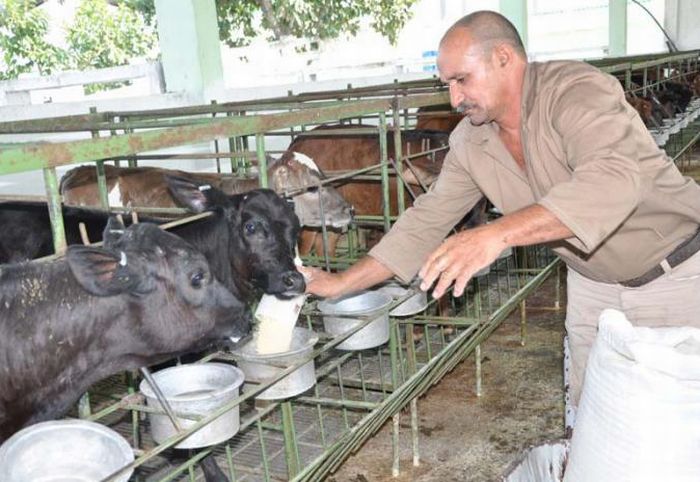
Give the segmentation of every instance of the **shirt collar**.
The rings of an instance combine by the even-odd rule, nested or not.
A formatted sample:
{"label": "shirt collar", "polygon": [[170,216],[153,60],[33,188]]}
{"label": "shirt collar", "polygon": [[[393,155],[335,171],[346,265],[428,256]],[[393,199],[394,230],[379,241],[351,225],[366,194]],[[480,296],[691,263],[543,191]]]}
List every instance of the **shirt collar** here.
{"label": "shirt collar", "polygon": [[527,62],[523,81],[521,105],[521,125],[525,125],[535,101],[535,86],[537,78],[537,70],[538,63],[534,62]]}

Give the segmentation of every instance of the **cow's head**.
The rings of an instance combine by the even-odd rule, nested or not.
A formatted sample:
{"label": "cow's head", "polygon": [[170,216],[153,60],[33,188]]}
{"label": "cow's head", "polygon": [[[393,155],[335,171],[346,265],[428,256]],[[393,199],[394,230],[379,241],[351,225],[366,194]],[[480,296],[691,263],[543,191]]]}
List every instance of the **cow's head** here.
{"label": "cow's head", "polygon": [[[289,298],[303,293],[305,289],[304,277],[297,270],[294,264],[295,250],[300,228],[299,221],[292,208],[276,193],[267,189],[256,189],[246,193],[229,196],[212,187],[181,178],[168,177],[169,187],[174,197],[194,212],[215,211],[215,215],[225,220],[227,242],[224,248],[228,252],[211,254],[220,258],[227,254],[233,269],[233,280],[241,289],[241,283],[245,283],[250,287],[283,298]],[[243,286],[241,291],[247,295],[250,290]]]}
{"label": "cow's head", "polygon": [[353,213],[353,208],[340,194],[333,186],[318,186],[319,182],[326,177],[312,159],[302,153],[287,151],[269,168],[269,177],[270,187],[279,194],[293,193],[291,197],[294,203],[294,210],[302,226],[318,227],[323,224],[335,228],[344,228],[352,221]]}
{"label": "cow's head", "polygon": [[214,278],[206,258],[186,241],[149,223],[136,224],[126,228],[112,217],[104,231],[104,247],[70,246],[67,253],[67,261],[74,276],[84,289],[93,295],[103,297],[120,296],[125,297],[131,320],[138,319],[128,330],[148,347],[149,356],[171,354],[203,348],[222,338],[240,338],[250,331],[250,315],[242,302]]}

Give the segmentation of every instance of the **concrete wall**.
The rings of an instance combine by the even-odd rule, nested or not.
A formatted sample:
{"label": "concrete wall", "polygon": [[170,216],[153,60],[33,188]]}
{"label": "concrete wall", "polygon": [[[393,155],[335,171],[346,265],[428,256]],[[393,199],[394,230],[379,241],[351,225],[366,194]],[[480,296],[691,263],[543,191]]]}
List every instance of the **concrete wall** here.
{"label": "concrete wall", "polygon": [[673,41],[680,50],[700,49],[700,2],[697,0],[666,0],[666,11],[664,27]]}

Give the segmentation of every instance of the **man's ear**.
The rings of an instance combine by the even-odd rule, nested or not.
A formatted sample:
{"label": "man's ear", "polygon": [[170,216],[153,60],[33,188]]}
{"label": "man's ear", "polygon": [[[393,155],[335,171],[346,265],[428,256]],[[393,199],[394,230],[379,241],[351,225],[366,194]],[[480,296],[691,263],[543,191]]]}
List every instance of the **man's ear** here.
{"label": "man's ear", "polygon": [[95,247],[74,245],[68,247],[66,258],[71,271],[78,282],[85,290],[96,296],[113,296],[130,292],[142,294],[153,290],[152,283],[148,283],[148,275],[132,268],[124,251],[117,254],[101,248]]}
{"label": "man's ear", "polygon": [[196,213],[200,213],[217,207],[221,207],[227,205],[227,196],[220,190],[208,184],[201,183],[185,178],[177,176],[166,175],[164,176],[170,192],[176,201],[185,207]]}
{"label": "man's ear", "polygon": [[511,47],[504,43],[502,43],[495,46],[493,50],[493,53],[497,62],[500,67],[505,67],[512,59],[513,53]]}

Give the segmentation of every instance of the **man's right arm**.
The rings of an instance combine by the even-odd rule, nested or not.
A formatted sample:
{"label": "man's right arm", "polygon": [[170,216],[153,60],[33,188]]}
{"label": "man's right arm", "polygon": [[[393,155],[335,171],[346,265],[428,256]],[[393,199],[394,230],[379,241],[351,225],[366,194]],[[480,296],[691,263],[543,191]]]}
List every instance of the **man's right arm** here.
{"label": "man's right arm", "polygon": [[381,263],[370,256],[366,256],[345,271],[337,273],[329,273],[318,268],[302,267],[300,269],[306,279],[307,292],[325,298],[334,298],[369,288],[392,277],[394,273]]}
{"label": "man's right arm", "polygon": [[410,281],[428,256],[441,242],[452,227],[482,195],[469,174],[460,163],[454,153],[461,149],[457,149],[448,153],[438,179],[427,193],[419,197],[412,208],[403,213],[387,235],[370,251],[369,255],[343,272],[332,274],[313,268],[301,268],[307,279],[307,292],[324,297],[336,297],[371,287],[394,276],[405,282]]}

